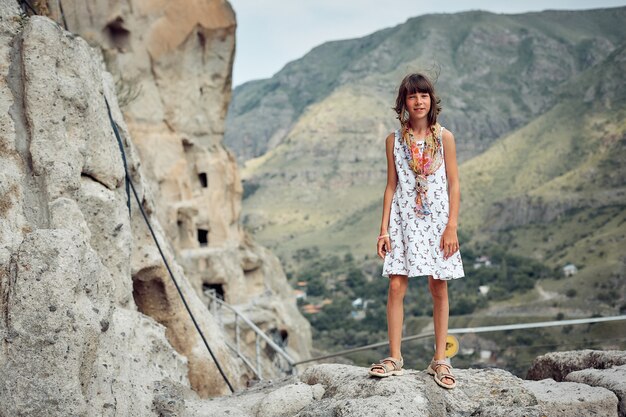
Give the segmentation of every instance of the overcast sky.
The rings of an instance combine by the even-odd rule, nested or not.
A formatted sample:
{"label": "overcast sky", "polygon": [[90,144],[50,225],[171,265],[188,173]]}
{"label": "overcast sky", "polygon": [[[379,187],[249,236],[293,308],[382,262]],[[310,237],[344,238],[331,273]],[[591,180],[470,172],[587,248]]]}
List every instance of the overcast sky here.
{"label": "overcast sky", "polygon": [[229,0],[237,15],[236,52],[232,85],[236,86],[250,80],[270,77],[281,69],[287,62],[300,58],[314,47],[326,41],[360,37],[384,28],[405,22],[408,18],[430,13],[450,13],[478,9],[498,13],[519,13],[552,9],[583,9],[624,6],[626,0],[619,1],[535,0],[504,2],[500,0],[448,1],[385,0]]}

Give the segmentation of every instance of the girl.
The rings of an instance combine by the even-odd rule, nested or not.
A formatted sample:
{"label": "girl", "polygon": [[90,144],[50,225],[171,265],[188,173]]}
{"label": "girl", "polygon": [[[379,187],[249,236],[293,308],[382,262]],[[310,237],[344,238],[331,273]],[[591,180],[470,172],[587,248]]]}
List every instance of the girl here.
{"label": "girl", "polygon": [[447,280],[464,276],[457,234],[460,192],[454,136],[436,121],[441,108],[431,81],[422,74],[410,74],[404,78],[399,88],[395,108],[401,127],[386,138],[386,150],[388,170],[387,183],[384,195],[381,231],[377,246],[378,255],[384,259],[382,276],[390,277],[387,305],[387,315],[390,356],[371,366],[369,374],[381,377],[402,374],[403,359],[400,350],[403,322],[403,301],[410,277],[428,275],[429,288],[433,301],[433,314],[436,351],[427,369],[439,385],[445,388],[455,388],[456,382],[450,363],[445,360],[445,354],[449,309],[447,287]]}

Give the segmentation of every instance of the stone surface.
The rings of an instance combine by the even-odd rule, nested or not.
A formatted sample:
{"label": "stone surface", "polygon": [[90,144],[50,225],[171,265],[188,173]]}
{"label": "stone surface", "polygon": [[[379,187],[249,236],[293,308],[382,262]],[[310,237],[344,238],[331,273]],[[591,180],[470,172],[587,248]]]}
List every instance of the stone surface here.
{"label": "stone surface", "polygon": [[583,416],[599,416],[606,417],[617,416],[617,398],[614,393],[606,389],[598,387],[592,387],[585,384],[570,382],[557,382],[552,379],[546,379],[539,381],[525,381],[524,384],[536,397],[541,407],[545,410],[549,410],[549,415],[556,417]]}
{"label": "stone surface", "polygon": [[[313,386],[301,383],[297,383],[282,387],[269,393],[260,403],[257,415],[265,417],[285,417],[295,415],[314,400]],[[319,385],[314,386],[319,387]]]}
{"label": "stone surface", "polygon": [[[153,210],[191,286],[206,305],[209,301],[203,290],[208,286],[221,288],[226,302],[244,307],[256,325],[266,332],[289,335],[281,343],[296,360],[311,357],[311,327],[297,309],[295,297],[276,256],[255,242],[240,224],[242,186],[234,154],[222,145],[226,113],[231,97],[231,77],[235,43],[235,15],[228,1],[214,0],[164,2],[160,0],[147,0],[135,5],[99,0],[86,2],[69,0],[62,2],[69,30],[80,35],[102,50],[107,68],[115,79],[129,134],[139,153],[146,185],[154,195]],[[279,372],[269,355],[262,358],[264,376],[274,376]],[[56,2],[49,2],[51,16],[59,17]],[[135,98],[128,90],[138,92]]]}
{"label": "stone surface", "polygon": [[81,391],[81,387],[89,387],[92,381],[91,374],[94,365],[101,365],[97,360],[97,349],[105,329],[112,318],[111,304],[108,299],[112,288],[112,281],[98,260],[98,256],[87,244],[84,237],[74,231],[65,229],[41,229],[31,232],[26,236],[12,259],[9,269],[9,279],[2,281],[4,318],[3,322],[2,359],[0,363],[0,372],[3,376],[0,386],[0,401],[3,405],[3,415],[18,415],[27,410],[30,415],[73,415],[86,413],[88,399]]}
{"label": "stone surface", "polygon": [[533,380],[539,380],[551,378],[557,381],[563,381],[568,374],[574,371],[591,368],[603,369],[618,365],[622,365],[626,364],[626,352],[622,351],[613,351],[587,350],[578,351],[552,352],[535,358],[527,373],[526,378]]}
{"label": "stone surface", "polygon": [[537,405],[536,399],[523,385],[523,381],[507,372],[498,369],[468,370],[455,369],[459,386],[455,389],[448,391],[441,388],[423,371],[407,370],[403,376],[380,379],[368,376],[367,369],[348,365],[324,364],[308,368],[300,377],[302,381],[311,384],[321,384],[326,391],[320,401],[313,403],[297,415],[302,416],[346,415],[357,416],[383,415],[414,416],[458,416],[484,412],[494,406],[512,409],[535,409]]}
{"label": "stone surface", "polygon": [[[290,404],[284,408],[285,414],[301,417],[354,416],[447,416],[457,416],[558,417],[617,416],[617,398],[609,390],[580,383],[558,382],[551,380],[536,381],[522,380],[500,369],[455,369],[458,379],[457,389],[445,390],[435,384],[431,376],[422,371],[407,369],[405,375],[381,379],[370,377],[366,368],[336,364],[324,364],[310,366],[300,375],[262,382],[249,389],[239,392],[232,396],[211,399],[209,403],[216,415],[232,415],[246,417],[259,417],[273,414],[275,409],[281,416],[279,405]],[[206,413],[207,404],[196,401],[189,401],[184,416],[211,415]],[[314,394],[312,400],[302,383],[309,384],[312,391],[320,390],[321,398]],[[277,408],[263,409],[265,404],[271,404]],[[298,411],[294,411],[305,402],[309,403]]]}
{"label": "stone surface", "polygon": [[569,373],[565,378],[566,381],[582,383],[592,386],[605,388],[613,392],[617,397],[619,401],[618,408],[618,413],[620,417],[626,417],[626,365],[612,367],[607,369],[585,369]]}
{"label": "stone surface", "polygon": [[[254,376],[224,343],[229,338],[207,310],[202,284],[222,280],[233,301],[241,303],[262,318],[258,325],[289,340],[288,350],[296,359],[298,353],[308,356],[311,342],[309,323],[300,315],[276,256],[255,244],[238,223],[239,183],[234,162],[219,142],[221,128],[208,119],[222,120],[229,92],[230,64],[210,49],[218,42],[233,42],[234,16],[228,4],[209,0],[192,5],[193,13],[182,18],[167,11],[167,30],[178,31],[168,23],[175,21],[187,31],[178,44],[151,49],[139,42],[132,53],[115,45],[114,58],[108,44],[97,49],[45,17],[21,15],[16,2],[0,2],[0,111],[0,243],[0,373],[5,377],[0,384],[0,403],[7,404],[9,415],[41,415],[44,409],[60,415],[142,415],[167,409],[169,394],[157,394],[166,381],[173,386],[167,393],[186,392],[174,404],[197,400],[190,388],[203,398],[230,392],[195,329],[134,201],[129,215],[120,150],[107,115],[105,96],[121,135],[131,178],[166,259],[188,304],[226,375],[237,390]],[[125,123],[116,95],[116,76],[106,72],[102,51],[113,70],[134,68],[160,91],[154,106],[170,107],[168,124],[181,126],[175,137],[181,151],[177,164],[183,171],[168,171],[167,183],[160,181],[151,167],[160,160],[140,162],[143,145],[149,154],[153,145],[142,143],[141,126],[152,127],[160,110],[138,106],[143,115],[127,111],[130,126]],[[163,65],[174,73],[188,59],[205,61],[196,82],[215,82],[205,88],[207,103],[193,102],[191,111],[177,116],[168,96],[180,99],[162,67],[150,69],[145,64]],[[186,272],[180,236],[196,235],[196,223],[185,224],[182,235],[168,205],[180,200],[175,212],[210,220],[197,207],[211,207],[215,234],[206,248],[192,242],[205,255]],[[214,184],[206,192],[175,183],[176,177],[196,180],[200,168]],[[143,25],[161,17],[157,2],[133,9]],[[84,22],[97,22],[104,16],[109,19],[109,2],[95,2]],[[211,275],[206,261],[226,255],[229,274]],[[114,17],[114,25],[87,37],[94,45],[102,33],[117,43],[121,22]],[[276,357],[262,357],[265,377],[276,371]],[[196,23],[211,32],[217,41],[204,44]],[[85,3],[64,3],[66,15],[85,9]],[[190,35],[202,47],[184,49]],[[131,131],[138,132],[140,147],[131,142]],[[196,122],[217,132],[216,136],[192,124]],[[173,246],[166,237],[175,224]],[[149,59],[140,51],[142,44],[153,56]],[[223,71],[225,79],[220,81],[213,71]],[[161,124],[162,131],[171,132],[167,124]]]}
{"label": "stone surface", "polygon": [[180,287],[216,357],[236,388],[241,388],[249,377],[224,343],[226,337],[186,279],[154,213],[156,207],[116,100],[112,76],[105,72],[101,55],[81,38],[62,30],[57,24],[43,17],[20,18],[17,3],[0,2],[0,111],[0,194],[2,198],[0,269],[0,415],[40,416],[45,415],[69,416],[150,415],[159,383],[167,381],[193,397],[191,387],[203,396],[228,393],[214,362],[191,323],[135,203],[129,218],[121,154],[107,114],[105,96],[121,134],[133,182]]}
{"label": "stone surface", "polygon": [[[558,417],[605,416],[617,415],[617,400],[614,394],[606,389],[572,382],[560,383],[553,380],[535,381],[522,380],[500,369],[455,369],[459,382],[456,389],[446,390],[435,384],[432,377],[421,371],[407,369],[405,375],[381,379],[370,377],[366,368],[336,364],[323,364],[310,366],[299,376],[286,377],[273,381],[266,381],[232,396],[213,399],[208,401],[216,415],[232,415],[246,417],[261,417],[278,415],[306,417],[347,416],[443,416],[447,417],[456,416]],[[186,415],[212,415],[203,413],[207,406],[203,403],[191,401],[187,403]],[[324,391],[319,399],[310,393],[318,388]]]}

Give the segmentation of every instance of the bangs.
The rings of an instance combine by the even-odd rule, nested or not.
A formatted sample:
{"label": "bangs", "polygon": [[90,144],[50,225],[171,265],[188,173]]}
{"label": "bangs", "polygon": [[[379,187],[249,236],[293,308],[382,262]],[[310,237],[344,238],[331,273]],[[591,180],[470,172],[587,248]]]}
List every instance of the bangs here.
{"label": "bangs", "polygon": [[434,89],[432,85],[428,79],[424,77],[419,74],[413,74],[407,78],[403,86],[405,90],[406,95],[409,95],[417,93],[427,93],[434,96]]}
{"label": "bangs", "polygon": [[441,110],[440,99],[436,96],[434,85],[427,75],[419,73],[414,73],[406,76],[400,84],[394,107],[391,108],[396,112],[398,120],[404,128],[408,122],[408,114],[405,108],[407,97],[416,93],[429,95],[431,100],[431,107],[427,115],[429,125],[434,126],[437,122],[437,116]]}

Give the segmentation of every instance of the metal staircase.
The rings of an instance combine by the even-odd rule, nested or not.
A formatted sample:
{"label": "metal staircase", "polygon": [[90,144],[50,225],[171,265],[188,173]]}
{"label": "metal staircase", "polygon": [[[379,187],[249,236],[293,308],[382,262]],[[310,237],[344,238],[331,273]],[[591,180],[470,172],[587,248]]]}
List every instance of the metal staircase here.
{"label": "metal staircase", "polygon": [[[208,306],[209,310],[216,319],[224,332],[230,335],[231,339],[226,341],[226,345],[240,358],[259,380],[263,379],[264,374],[262,356],[262,342],[265,342],[266,355],[272,362],[275,371],[282,375],[296,374],[295,360],[274,340],[235,307],[227,303],[218,296],[215,289],[207,289],[203,291],[210,299]],[[242,341],[242,332],[252,331],[254,335],[254,348]]]}

